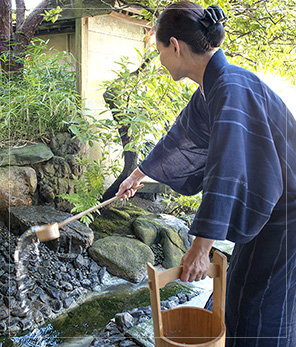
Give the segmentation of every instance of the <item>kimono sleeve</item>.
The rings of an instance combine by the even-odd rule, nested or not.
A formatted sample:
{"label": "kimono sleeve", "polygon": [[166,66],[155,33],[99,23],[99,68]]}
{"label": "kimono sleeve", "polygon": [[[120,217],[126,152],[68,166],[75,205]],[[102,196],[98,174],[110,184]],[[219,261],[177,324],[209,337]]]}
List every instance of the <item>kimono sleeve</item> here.
{"label": "kimono sleeve", "polygon": [[265,100],[264,96],[254,92],[254,88],[233,82],[227,84],[227,88],[222,86],[217,86],[214,93],[210,96],[208,102],[212,123],[208,156],[204,174],[202,203],[191,227],[190,233],[202,237],[222,240],[226,238],[234,242],[247,243],[257,235],[269,219],[276,204],[283,192],[283,182],[280,162],[269,124],[265,108]]}
{"label": "kimono sleeve", "polygon": [[196,194],[202,189],[203,175],[208,149],[208,141],[209,135],[207,131],[208,127],[207,122],[208,118],[208,114],[203,111],[202,103],[199,108],[200,98],[200,92],[198,91],[193,96],[189,103],[181,113],[170,130],[168,131],[167,135],[163,137],[140,165],[139,167],[142,172],[156,181],[169,185],[174,190],[183,195],[191,195]]}

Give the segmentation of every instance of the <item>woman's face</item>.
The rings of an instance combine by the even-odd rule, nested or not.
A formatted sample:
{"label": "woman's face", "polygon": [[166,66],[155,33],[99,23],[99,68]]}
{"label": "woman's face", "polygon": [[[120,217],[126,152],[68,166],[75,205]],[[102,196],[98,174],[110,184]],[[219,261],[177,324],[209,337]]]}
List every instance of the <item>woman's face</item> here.
{"label": "woman's face", "polygon": [[183,78],[185,76],[182,76],[181,71],[181,62],[180,58],[178,54],[176,45],[174,43],[170,43],[170,45],[166,47],[163,43],[157,41],[156,44],[160,57],[160,61],[162,65],[166,67],[166,68],[172,76],[173,80],[177,81]]}

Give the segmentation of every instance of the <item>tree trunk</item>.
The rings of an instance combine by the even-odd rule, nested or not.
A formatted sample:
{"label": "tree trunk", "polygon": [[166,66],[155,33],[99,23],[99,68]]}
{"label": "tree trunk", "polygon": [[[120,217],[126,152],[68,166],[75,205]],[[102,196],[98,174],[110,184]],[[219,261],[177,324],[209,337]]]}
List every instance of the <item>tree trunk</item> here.
{"label": "tree trunk", "polygon": [[[123,151],[124,161],[124,167],[120,175],[115,181],[105,192],[102,199],[103,201],[112,197],[116,194],[121,183],[135,170],[138,165],[138,155],[136,152],[128,151]],[[128,126],[121,126],[118,130],[120,135],[123,148],[129,143],[133,140],[133,136],[128,136],[128,131],[130,127]],[[111,110],[116,108],[114,101],[114,94],[111,88],[107,88],[107,89],[103,95],[104,99],[109,106]],[[145,69],[147,65],[151,62],[152,57],[150,54],[143,62],[135,71],[131,72],[130,76],[139,74],[141,70]],[[118,117],[116,113],[112,113],[113,119],[119,123],[122,116]]]}
{"label": "tree trunk", "polygon": [[5,58],[9,56],[8,52],[9,50],[9,40],[11,36],[12,28],[12,23],[11,0],[0,0],[0,50],[1,68],[5,71],[7,71],[9,66],[8,59]]}
{"label": "tree trunk", "polygon": [[24,0],[16,0],[16,30],[13,34],[12,25],[11,4],[11,0],[0,0],[0,46],[1,68],[4,71],[8,73],[13,72],[22,72],[23,64],[18,58],[22,57],[26,48],[29,44],[34,35],[36,30],[41,23],[43,19],[41,15],[47,7],[49,0],[43,0],[25,19],[25,13],[26,9]]}
{"label": "tree trunk", "polygon": [[124,159],[124,167],[122,171],[119,176],[114,182],[105,192],[103,196],[102,201],[104,201],[113,197],[117,192],[121,183],[128,177],[137,166],[138,162],[138,156],[136,152],[126,151],[123,153]]}
{"label": "tree trunk", "polygon": [[[108,199],[114,196],[117,192],[120,185],[132,172],[136,168],[138,164],[138,153],[131,151],[123,151],[124,161],[124,166],[122,171],[119,176],[109,188],[105,192],[102,199],[103,201]],[[128,136],[128,132],[129,126],[121,126],[118,130],[120,135],[123,148],[130,142],[132,141],[132,136]],[[113,99],[114,98],[108,89],[103,95],[106,102],[109,106],[111,110],[115,108],[115,105]],[[120,119],[116,114],[117,113],[112,113],[114,120],[119,123]]]}

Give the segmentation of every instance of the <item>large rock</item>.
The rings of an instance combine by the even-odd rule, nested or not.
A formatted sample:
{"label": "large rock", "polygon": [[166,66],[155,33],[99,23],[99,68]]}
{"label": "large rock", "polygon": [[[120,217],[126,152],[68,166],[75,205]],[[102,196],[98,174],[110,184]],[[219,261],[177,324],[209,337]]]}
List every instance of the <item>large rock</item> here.
{"label": "large rock", "polygon": [[157,238],[160,232],[163,228],[163,224],[162,226],[155,218],[147,216],[140,216],[135,220],[133,224],[134,232],[137,238],[144,243],[151,247],[156,241]]}
{"label": "large rock", "polygon": [[[0,151],[0,166],[30,166],[35,170],[38,182],[33,204],[41,205],[46,204],[64,211],[71,211],[73,205],[68,201],[59,196],[63,194],[70,194],[74,193],[74,181],[73,176],[80,178],[85,170],[84,166],[79,164],[78,159],[84,158],[88,148],[88,143],[82,142],[80,138],[71,136],[68,132],[58,134],[52,138],[49,147],[42,143],[16,148],[11,148],[6,150]],[[28,202],[13,204],[16,205],[29,205],[33,202],[29,199]]]}
{"label": "large rock", "polygon": [[133,229],[132,224],[135,219],[136,218],[143,215],[150,215],[151,213],[141,208],[127,202],[123,201],[124,202],[117,202],[117,204],[106,208],[101,210],[101,215],[95,218],[91,226],[93,230],[95,230],[96,237],[100,238],[116,234],[119,235],[133,235]]}
{"label": "large rock", "polygon": [[51,139],[51,141],[49,145],[54,156],[47,161],[43,163],[34,164],[33,166],[37,173],[38,179],[38,204],[49,204],[60,210],[67,211],[71,211],[73,205],[68,201],[60,197],[61,194],[70,194],[74,193],[74,181],[73,176],[80,178],[85,170],[84,166],[79,164],[78,159],[85,157],[88,148],[88,144],[83,142],[77,137],[73,137],[68,133],[59,133]]}
{"label": "large rock", "polygon": [[[49,145],[55,156],[66,157],[68,158],[72,156],[84,157],[89,147],[87,143],[88,142],[82,142],[80,138],[78,137],[74,137],[69,133],[59,133],[51,139],[51,141]],[[79,174],[77,173],[79,172],[75,173],[73,174]]]}
{"label": "large rock", "polygon": [[55,156],[45,163],[39,164],[34,167],[38,173],[39,181],[39,203],[44,204],[55,204],[59,209],[64,210],[71,210],[73,206],[69,203],[58,197],[58,195],[67,193],[68,194],[74,193],[74,181],[72,178],[72,171],[70,166],[66,159],[62,157]]}
{"label": "large rock", "polygon": [[23,205],[28,206],[32,205],[32,196],[33,196],[37,186],[37,179],[35,170],[33,168],[29,167],[9,166],[11,167],[0,167],[0,209],[4,209],[10,206],[19,206]]}
{"label": "large rock", "polygon": [[39,144],[29,145],[17,148],[12,148],[0,151],[0,166],[25,166],[25,165],[38,163],[46,161],[52,158],[53,154],[51,150],[44,144]]}
{"label": "large rock", "polygon": [[[20,235],[32,226],[37,225],[49,224],[56,222],[60,222],[72,216],[71,214],[59,211],[46,206],[22,206],[18,207],[13,207],[9,208],[4,216],[7,222],[9,219],[10,229],[14,234]],[[70,252],[75,247],[81,246],[79,247],[87,248],[91,246],[94,240],[94,235],[91,229],[79,221],[75,221],[59,229],[61,234],[59,242],[63,247],[66,247],[66,251]]]}
{"label": "large rock", "polygon": [[189,249],[195,237],[194,236],[189,234],[189,229],[184,222],[184,221],[172,215],[164,214],[160,214],[157,219],[158,223],[162,224],[163,225],[176,231],[182,240],[186,249]]}
{"label": "large rock", "polygon": [[154,255],[150,248],[139,240],[118,236],[109,236],[98,240],[90,247],[89,252],[90,256],[101,266],[106,266],[107,270],[112,274],[132,282],[138,283],[144,279],[146,275],[146,262],[154,263]]}
{"label": "large rock", "polygon": [[155,216],[140,216],[132,224],[136,237],[150,247],[161,244],[163,258],[162,265],[166,268],[168,268],[179,265],[183,255],[191,245],[194,237],[188,234],[189,229],[182,221],[175,217],[163,214]]}
{"label": "large rock", "polygon": [[176,231],[170,228],[167,228],[162,230],[161,235],[161,240],[160,242],[163,248],[164,258],[162,265],[163,267],[168,268],[169,268],[180,265],[180,262],[183,256],[186,251],[186,249],[182,240],[176,232]]}

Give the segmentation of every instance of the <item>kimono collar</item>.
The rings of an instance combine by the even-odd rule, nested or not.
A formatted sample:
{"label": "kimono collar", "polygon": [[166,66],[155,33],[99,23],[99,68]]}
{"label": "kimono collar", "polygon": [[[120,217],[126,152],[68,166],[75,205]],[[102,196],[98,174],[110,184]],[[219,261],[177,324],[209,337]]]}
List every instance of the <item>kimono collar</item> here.
{"label": "kimono collar", "polygon": [[221,75],[223,70],[225,66],[229,64],[224,53],[222,49],[219,49],[211,58],[206,67],[203,78],[203,87],[205,95],[206,96],[209,92],[216,79]]}

